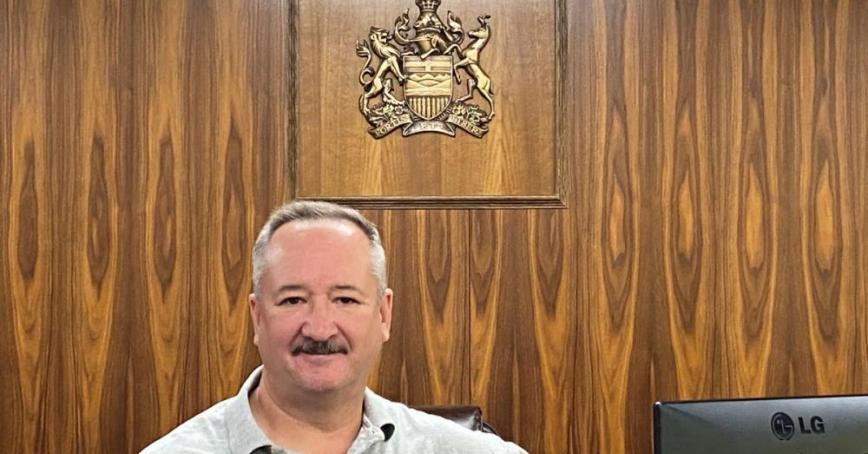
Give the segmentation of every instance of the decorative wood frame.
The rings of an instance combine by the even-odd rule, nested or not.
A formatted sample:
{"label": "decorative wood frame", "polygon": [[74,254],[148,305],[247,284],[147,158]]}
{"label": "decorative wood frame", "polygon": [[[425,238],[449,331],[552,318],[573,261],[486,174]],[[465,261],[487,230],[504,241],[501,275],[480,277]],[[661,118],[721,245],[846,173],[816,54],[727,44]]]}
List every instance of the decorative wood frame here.
{"label": "decorative wood frame", "polygon": [[299,7],[298,0],[294,0],[289,4],[288,44],[289,60],[288,75],[289,91],[289,103],[292,107],[288,113],[289,175],[291,180],[289,199],[312,199],[328,201],[360,208],[401,209],[489,209],[512,208],[566,208],[564,187],[567,169],[565,163],[567,137],[565,120],[566,116],[564,97],[566,90],[567,31],[566,0],[554,0],[554,93],[553,114],[554,118],[555,192],[550,195],[506,196],[375,196],[341,197],[318,196],[306,197],[298,195],[298,152],[299,136],[298,121],[300,117],[298,109],[299,79],[297,70],[299,57],[298,51],[299,35],[298,13]]}

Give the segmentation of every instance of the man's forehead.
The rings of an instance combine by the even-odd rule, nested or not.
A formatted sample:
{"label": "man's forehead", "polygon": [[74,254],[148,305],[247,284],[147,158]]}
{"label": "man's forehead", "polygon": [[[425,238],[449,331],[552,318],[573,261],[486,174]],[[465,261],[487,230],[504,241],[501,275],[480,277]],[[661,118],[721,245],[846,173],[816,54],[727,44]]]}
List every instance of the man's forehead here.
{"label": "man's forehead", "polygon": [[368,284],[360,280],[371,278],[371,259],[369,239],[359,227],[351,221],[326,219],[316,220],[293,221],[279,227],[274,233],[265,251],[265,260],[267,264],[263,274],[264,280],[279,287],[308,285],[312,282],[326,283],[330,285],[353,286],[357,287]]}
{"label": "man's forehead", "polygon": [[364,232],[354,223],[348,220],[340,219],[303,219],[289,222],[279,227],[275,232],[275,236],[281,233],[284,235],[290,235],[294,233],[306,233],[319,232],[330,233],[345,237],[349,237],[360,234],[364,236]]}
{"label": "man's forehead", "polygon": [[293,221],[280,226],[274,233],[266,248],[265,255],[268,261],[272,262],[288,255],[333,254],[338,251],[342,254],[350,254],[368,257],[370,249],[370,241],[363,231],[351,221],[340,219],[318,219]]}

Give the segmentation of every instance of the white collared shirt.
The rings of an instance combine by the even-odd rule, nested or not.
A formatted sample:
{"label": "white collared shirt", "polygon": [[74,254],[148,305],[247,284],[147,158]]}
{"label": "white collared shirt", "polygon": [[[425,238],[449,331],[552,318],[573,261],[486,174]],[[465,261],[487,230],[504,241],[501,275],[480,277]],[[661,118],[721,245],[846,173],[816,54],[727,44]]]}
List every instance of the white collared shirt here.
{"label": "white collared shirt", "polygon": [[[492,434],[468,430],[449,420],[412,409],[400,403],[389,401],[366,388],[362,425],[347,454],[423,453],[519,453],[528,454],[523,449]],[[141,454],[186,453],[220,453],[243,454],[259,453],[298,454],[273,444],[257,425],[251,411],[248,396],[259,383],[262,369],[260,365],[247,379],[236,396],[220,402],[187,421],[143,450]]]}

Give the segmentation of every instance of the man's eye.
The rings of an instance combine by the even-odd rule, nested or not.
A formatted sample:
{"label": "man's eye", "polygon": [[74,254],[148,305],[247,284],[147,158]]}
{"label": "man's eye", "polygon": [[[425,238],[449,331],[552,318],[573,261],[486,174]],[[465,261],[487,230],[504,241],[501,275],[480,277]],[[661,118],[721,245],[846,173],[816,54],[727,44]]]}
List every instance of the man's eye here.
{"label": "man's eye", "polygon": [[300,297],[288,297],[279,301],[278,305],[295,305],[300,304],[304,302],[304,299]]}
{"label": "man's eye", "polygon": [[344,305],[359,304],[359,301],[353,298],[349,297],[340,297],[336,299],[337,303]]}

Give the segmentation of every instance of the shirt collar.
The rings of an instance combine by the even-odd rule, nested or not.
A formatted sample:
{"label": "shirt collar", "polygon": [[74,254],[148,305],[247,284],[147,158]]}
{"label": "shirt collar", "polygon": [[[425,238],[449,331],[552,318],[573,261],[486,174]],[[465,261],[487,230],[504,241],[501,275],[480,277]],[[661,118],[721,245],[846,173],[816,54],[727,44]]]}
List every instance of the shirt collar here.
{"label": "shirt collar", "polygon": [[237,395],[228,404],[226,414],[227,431],[231,453],[249,453],[259,448],[273,444],[257,425],[252,413],[249,401],[249,394],[259,383],[263,366],[258,366],[245,381]]}
{"label": "shirt collar", "polygon": [[383,440],[388,441],[393,435],[396,429],[396,420],[388,410],[388,401],[375,393],[371,389],[367,388],[365,390],[363,420],[363,427],[366,421],[373,427],[377,428],[381,434]]}

